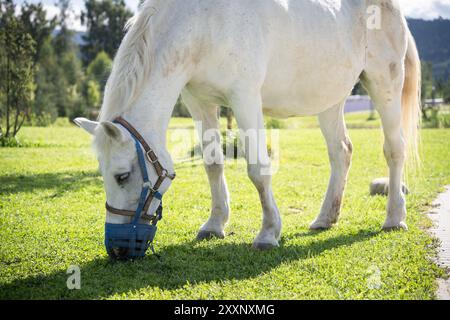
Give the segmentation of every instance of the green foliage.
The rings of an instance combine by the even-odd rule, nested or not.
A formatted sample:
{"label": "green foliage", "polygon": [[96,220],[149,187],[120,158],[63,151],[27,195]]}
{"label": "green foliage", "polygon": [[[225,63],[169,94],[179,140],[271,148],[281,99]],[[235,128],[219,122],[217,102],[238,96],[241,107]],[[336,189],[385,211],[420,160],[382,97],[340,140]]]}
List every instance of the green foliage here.
{"label": "green foliage", "polygon": [[100,103],[101,98],[100,93],[100,88],[98,84],[95,80],[89,80],[87,84],[87,102],[89,107],[94,108],[98,108]]}
{"label": "green foliage", "polygon": [[443,128],[450,128],[450,114],[446,113],[448,114],[441,114],[439,117],[440,127]]}
{"label": "green foliage", "polygon": [[99,52],[104,51],[111,57],[114,57],[116,52],[119,47],[124,35],[124,27],[127,21],[131,18],[132,14],[127,8],[124,0],[86,0],[85,4],[86,10],[82,12],[81,21],[88,29],[88,34],[84,37],[85,43],[81,49],[86,65],[96,57]]}
{"label": "green foliage", "polygon": [[74,108],[76,103],[81,99],[81,89],[83,78],[83,73],[81,67],[81,63],[73,49],[56,55],[54,44],[55,39],[47,38],[42,48],[42,56],[38,59],[36,81],[37,85],[36,94],[36,101],[34,111],[38,116],[44,112],[52,115],[53,121],[58,116],[65,116]]}
{"label": "green foliage", "polygon": [[12,139],[18,133],[30,111],[31,104],[33,99],[34,82],[33,57],[35,53],[35,42],[30,35],[26,31],[24,25],[15,14],[15,5],[10,1],[0,2],[0,99],[0,138],[3,140],[2,145],[11,143]]}
{"label": "green foliage", "polygon": [[41,113],[42,114],[31,113],[28,117],[24,125],[27,126],[41,127],[45,127],[49,126],[55,122],[53,115],[45,112]]}
{"label": "green foliage", "polygon": [[21,147],[21,143],[20,142],[16,137],[12,136],[5,136],[1,135],[0,138],[0,147],[12,148]]}
{"label": "green foliage", "polygon": [[439,108],[436,108],[430,109],[426,111],[426,118],[424,119],[423,126],[426,128],[450,128],[450,113],[448,109],[448,107],[443,107]]}
{"label": "green foliage", "polygon": [[174,110],[172,116],[175,117],[179,117],[190,118],[191,116],[188,110],[184,104],[182,102],[180,98],[179,98],[174,108]]}
{"label": "green foliage", "polygon": [[[7,150],[0,153],[0,264],[0,299],[301,299],[403,299],[426,300],[435,298],[436,278],[445,274],[430,259],[436,257],[436,244],[425,228],[432,225],[423,213],[444,185],[450,184],[450,168],[444,159],[450,158],[450,149],[441,147],[450,139],[450,130],[423,130],[423,152],[426,157],[422,174],[410,179],[412,192],[407,198],[409,232],[381,232],[381,226],[385,218],[386,197],[368,197],[368,185],[371,180],[386,174],[386,163],[382,153],[383,139],[380,129],[351,129],[350,133],[355,149],[344,202],[339,224],[325,232],[310,232],[307,227],[320,210],[321,202],[329,179],[329,166],[326,146],[320,131],[307,128],[281,130],[280,170],[273,176],[273,189],[283,221],[283,232],[280,248],[265,252],[253,250],[250,244],[261,226],[261,206],[257,192],[246,174],[246,163],[242,160],[227,162],[225,170],[232,201],[231,206],[232,216],[227,226],[225,239],[197,242],[193,240],[199,228],[210,215],[210,190],[201,160],[176,164],[178,178],[165,196],[165,216],[158,226],[155,248],[161,260],[150,254],[142,260],[123,263],[110,263],[103,246],[105,197],[102,180],[97,171],[98,164],[91,150],[91,137],[79,129],[72,127],[24,128],[19,135],[20,139],[38,147]],[[67,290],[67,267],[76,264],[81,268],[81,290]],[[372,288],[368,285],[373,269],[380,270],[380,287]],[[310,126],[316,119],[289,119],[292,127]],[[192,120],[173,119],[170,127],[192,127]],[[357,128],[366,125],[367,113],[350,119]],[[170,150],[178,149],[180,145],[169,145]]]}
{"label": "green foliage", "polygon": [[422,87],[421,86],[422,102],[423,100],[432,98],[433,90],[433,68],[432,63],[424,61],[422,61],[421,64],[422,79],[421,83]]}
{"label": "green foliage", "polygon": [[267,117],[265,123],[266,130],[267,129],[282,129],[286,126],[284,121],[275,118]]}
{"label": "green foliage", "polygon": [[45,45],[46,39],[50,37],[55,28],[57,24],[57,17],[52,17],[49,21],[47,18],[47,13],[44,8],[42,3],[37,3],[37,4],[25,2],[21,7],[21,12],[19,18],[23,26],[25,32],[31,36],[35,43],[35,52],[33,56],[33,61],[35,65],[41,55],[41,48]]}
{"label": "green foliage", "polygon": [[425,119],[424,123],[427,128],[439,128],[439,110],[435,108],[425,112],[427,113],[425,114],[430,114],[430,116]]}
{"label": "green foliage", "polygon": [[51,39],[47,38],[42,45],[40,56],[37,63],[35,80],[37,84],[35,94],[35,101],[33,109],[33,113],[38,117],[43,114],[49,114],[54,120],[58,115],[57,100],[60,93],[57,88],[60,86],[60,79],[61,73],[59,72],[59,68],[52,45]]}
{"label": "green foliage", "polygon": [[58,57],[59,63],[59,73],[61,81],[59,87],[60,94],[58,96],[58,104],[59,116],[64,116],[70,113],[72,109],[77,107],[77,104],[83,101],[82,91],[82,87],[85,80],[85,77],[82,70],[81,62],[74,51],[69,51]]}
{"label": "green foliage", "polygon": [[91,79],[95,80],[100,86],[100,92],[103,92],[108,78],[110,74],[112,66],[112,61],[106,52],[102,51],[96,55],[94,60],[88,65],[87,72],[87,76]]}
{"label": "green foliage", "polygon": [[225,130],[221,132],[222,138],[222,151],[225,156],[230,157],[235,159],[244,157],[245,153],[245,151],[243,150],[238,131],[229,130]]}
{"label": "green foliage", "polygon": [[[27,124],[33,125],[37,123],[41,125],[49,122],[48,116],[52,117],[50,123],[56,120],[57,116],[65,116],[82,99],[81,92],[83,77],[83,72],[80,61],[77,55],[77,47],[72,40],[73,32],[67,29],[66,20],[68,13],[69,0],[60,0],[61,16],[47,19],[47,14],[42,4],[25,4],[21,6],[21,10],[17,17],[23,27],[23,32],[29,34],[34,40],[36,47],[33,57],[34,83],[33,90],[34,100],[27,114]],[[57,33],[53,34],[57,25],[60,27]]]}
{"label": "green foliage", "polygon": [[77,100],[76,100],[69,112],[68,115],[69,120],[71,121],[76,118],[79,117],[89,117],[90,111],[87,106],[87,102],[83,99],[79,99]]}
{"label": "green foliage", "polygon": [[442,95],[446,103],[450,103],[450,78],[447,82],[442,85]]}
{"label": "green foliage", "polygon": [[67,52],[72,52],[77,51],[76,45],[72,40],[75,33],[68,29],[67,21],[70,13],[70,0],[58,0],[57,4],[60,11],[57,22],[59,29],[58,33],[54,36],[53,44],[55,51],[57,55],[61,55]]}

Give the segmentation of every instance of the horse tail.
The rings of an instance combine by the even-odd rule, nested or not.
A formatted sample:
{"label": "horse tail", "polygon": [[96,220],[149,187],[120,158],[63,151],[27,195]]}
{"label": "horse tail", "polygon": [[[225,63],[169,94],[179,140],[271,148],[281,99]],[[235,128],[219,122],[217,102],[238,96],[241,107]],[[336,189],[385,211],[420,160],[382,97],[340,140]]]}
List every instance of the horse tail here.
{"label": "horse tail", "polygon": [[419,133],[419,128],[421,124],[421,64],[416,44],[411,32],[408,29],[408,45],[405,60],[405,76],[402,97],[402,126],[404,134],[408,147],[408,152],[410,163],[416,166],[420,164],[419,147],[420,136]]}

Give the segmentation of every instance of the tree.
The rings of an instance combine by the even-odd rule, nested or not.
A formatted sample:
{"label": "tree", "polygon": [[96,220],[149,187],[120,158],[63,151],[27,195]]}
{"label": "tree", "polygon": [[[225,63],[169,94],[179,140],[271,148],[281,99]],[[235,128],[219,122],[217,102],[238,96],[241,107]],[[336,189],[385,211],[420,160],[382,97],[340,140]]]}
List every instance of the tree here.
{"label": "tree", "polygon": [[81,19],[82,24],[86,26],[88,30],[87,35],[83,37],[86,43],[81,48],[85,65],[87,65],[96,57],[99,52],[104,51],[111,57],[114,57],[116,52],[119,47],[124,35],[124,27],[126,23],[132,16],[132,12],[127,8],[124,0],[86,0],[85,4],[86,10],[82,12]]}
{"label": "tree", "polygon": [[36,64],[38,60],[41,55],[41,49],[44,44],[46,39],[51,36],[54,31],[57,24],[57,18],[55,17],[47,21],[47,13],[44,8],[42,3],[34,4],[30,4],[25,2],[21,8],[21,13],[19,17],[22,24],[25,32],[31,36],[35,43],[35,52],[33,56],[33,63]]}
{"label": "tree", "polygon": [[1,50],[0,61],[0,89],[2,101],[0,103],[0,137],[2,146],[10,139],[15,137],[21,128],[25,120],[26,115],[29,111],[33,97],[34,83],[33,58],[35,54],[35,42],[30,34],[27,33],[24,24],[15,16],[15,5],[9,0],[0,3],[0,46]]}
{"label": "tree", "polygon": [[91,109],[95,109],[99,108],[101,99],[100,90],[100,88],[98,84],[95,80],[89,80],[87,83],[87,95],[86,100],[88,105]]}
{"label": "tree", "polygon": [[97,54],[97,55],[93,61],[89,65],[87,69],[87,75],[90,79],[94,79],[100,86],[100,90],[103,94],[104,89],[112,67],[112,61],[106,52],[102,51]]}
{"label": "tree", "polygon": [[423,60],[421,64],[422,68],[422,86],[421,90],[422,94],[422,101],[431,97],[433,85],[433,67],[432,63],[424,61]]}
{"label": "tree", "polygon": [[443,97],[446,103],[450,103],[450,78],[446,83],[444,87],[443,88],[442,93],[443,91]]}
{"label": "tree", "polygon": [[51,39],[47,38],[41,46],[41,51],[36,68],[35,82],[36,80],[35,102],[33,108],[33,114],[39,117],[45,115],[49,115],[53,121],[58,115],[58,110],[56,102],[58,91],[57,87],[60,82],[60,75],[58,63],[56,58]]}
{"label": "tree", "polygon": [[82,68],[82,64],[79,58],[79,51],[78,47],[73,40],[74,32],[70,30],[67,23],[69,15],[71,11],[70,0],[58,0],[58,5],[60,12],[58,20],[59,29],[52,41],[58,64],[60,71],[59,71],[61,79],[57,104],[60,116],[72,115],[75,109],[81,109],[81,105],[85,103],[81,94],[84,80],[86,81]]}
{"label": "tree", "polygon": [[70,0],[60,0],[58,4],[60,11],[57,21],[58,30],[43,40],[36,65],[36,84],[37,82],[35,105],[33,111],[36,116],[48,119],[50,115],[51,122],[55,120],[57,116],[66,116],[71,113],[81,96],[81,89],[84,78],[81,62],[78,56],[78,47],[72,42],[73,32],[67,27],[67,18],[69,14]]}
{"label": "tree", "polygon": [[73,51],[77,51],[77,48],[72,39],[75,33],[69,29],[67,22],[69,15],[71,11],[70,6],[70,0],[59,0],[57,4],[60,11],[57,22],[59,29],[55,35],[53,40],[53,44],[56,55],[62,55],[67,52]]}
{"label": "tree", "polygon": [[[432,63],[424,61],[422,61],[421,64],[421,72],[422,76],[421,87],[421,95],[422,105],[425,106],[425,100],[432,97],[433,89],[433,67]],[[424,120],[428,120],[427,111],[425,107],[423,107],[422,110],[422,115]]]}

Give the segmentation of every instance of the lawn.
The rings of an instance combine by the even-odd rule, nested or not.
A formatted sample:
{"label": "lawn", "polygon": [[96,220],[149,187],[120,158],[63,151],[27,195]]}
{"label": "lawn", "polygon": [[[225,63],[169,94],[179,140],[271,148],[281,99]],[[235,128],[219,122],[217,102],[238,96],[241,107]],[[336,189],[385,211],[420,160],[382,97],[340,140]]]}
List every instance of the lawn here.
{"label": "lawn", "polygon": [[[430,224],[424,213],[443,186],[450,183],[450,130],[422,130],[423,171],[409,175],[408,183],[412,192],[408,197],[408,232],[381,232],[385,215],[386,197],[369,197],[368,190],[370,180],[386,175],[387,171],[382,151],[382,136],[378,121],[366,122],[366,113],[347,116],[355,151],[340,223],[330,230],[322,232],[310,232],[307,227],[318,213],[328,180],[329,169],[326,148],[315,119],[307,118],[285,121],[280,134],[280,161],[279,170],[273,180],[275,196],[283,219],[283,234],[280,248],[265,252],[253,251],[251,244],[261,225],[261,211],[257,194],[245,174],[245,163],[241,160],[227,162],[226,171],[231,197],[232,214],[225,239],[198,243],[194,240],[198,229],[209,215],[210,198],[206,175],[200,159],[185,159],[190,147],[171,138],[170,148],[176,156],[177,179],[165,198],[165,218],[160,223],[154,246],[161,259],[149,253],[145,259],[123,263],[112,263],[107,257],[103,244],[105,197],[95,158],[91,151],[89,136],[73,126],[62,124],[48,128],[24,128],[19,135],[25,147],[0,149],[0,299],[179,299],[434,299],[435,279],[445,273],[433,263],[436,243],[426,231]],[[67,290],[67,270],[72,264],[81,268],[81,290]],[[172,119],[171,132],[187,131],[192,134],[193,122],[188,119]]]}

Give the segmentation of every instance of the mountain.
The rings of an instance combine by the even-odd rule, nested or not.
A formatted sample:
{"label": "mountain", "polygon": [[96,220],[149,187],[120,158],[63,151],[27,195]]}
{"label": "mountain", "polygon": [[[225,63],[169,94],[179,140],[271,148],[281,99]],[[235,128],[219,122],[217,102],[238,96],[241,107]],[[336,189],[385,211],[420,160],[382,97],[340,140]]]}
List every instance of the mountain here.
{"label": "mountain", "polygon": [[450,20],[440,18],[435,20],[429,21],[417,19],[408,19],[408,23],[412,33],[416,41],[421,59],[425,61],[433,63],[433,74],[436,79],[441,78],[449,79],[450,73]]}

